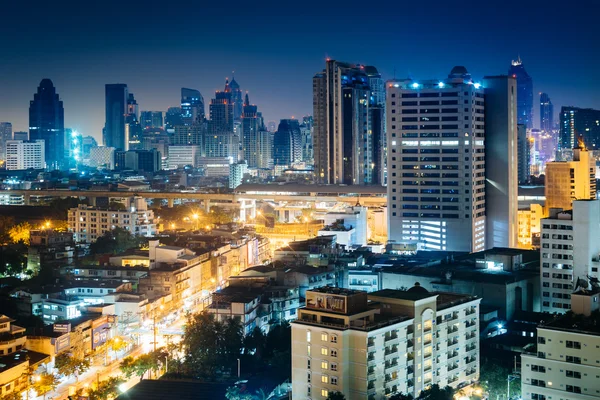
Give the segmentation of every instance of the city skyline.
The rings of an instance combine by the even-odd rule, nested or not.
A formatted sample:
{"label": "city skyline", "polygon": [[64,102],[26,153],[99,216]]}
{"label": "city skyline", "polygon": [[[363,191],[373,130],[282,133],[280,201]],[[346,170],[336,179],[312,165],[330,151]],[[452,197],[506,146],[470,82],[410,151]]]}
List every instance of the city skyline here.
{"label": "city skyline", "polygon": [[[538,25],[529,23],[536,10],[533,6],[520,6],[518,14],[510,4],[498,10],[492,5],[474,3],[474,7],[454,10],[439,4],[437,13],[428,13],[430,6],[415,6],[410,20],[397,27],[394,5],[381,16],[378,10],[367,9],[360,13],[352,13],[352,3],[340,10],[326,5],[319,14],[314,14],[309,4],[299,10],[287,5],[254,7],[234,6],[207,10],[191,9],[185,17],[198,18],[198,28],[194,35],[186,36],[192,29],[181,25],[178,30],[169,29],[177,20],[179,9],[140,9],[126,4],[118,16],[111,13],[111,5],[94,11],[75,3],[70,7],[52,9],[46,4],[32,11],[15,4],[8,5],[7,21],[0,29],[0,42],[9,56],[0,68],[3,89],[0,93],[0,120],[12,122],[14,131],[27,130],[27,104],[41,79],[52,79],[65,104],[65,125],[100,140],[104,119],[104,84],[125,83],[135,95],[141,110],[164,111],[180,104],[180,87],[196,88],[205,96],[221,88],[225,77],[235,76],[244,92],[248,90],[255,104],[259,104],[266,122],[312,114],[311,79],[315,72],[321,70],[325,57],[377,66],[385,80],[410,76],[418,80],[441,75],[454,65],[464,65],[477,79],[488,73],[505,74],[510,61],[520,56],[534,80],[534,93],[543,92],[550,94],[557,111],[561,106],[572,105],[584,108],[600,108],[592,72],[598,56],[593,50],[596,29],[585,6],[572,10],[572,19],[564,21],[558,10],[548,9],[543,18],[547,24],[560,23],[566,29],[547,33],[542,43],[538,37]],[[216,37],[211,34],[223,13],[240,22],[235,28]],[[349,36],[348,25],[364,17],[369,35]],[[432,28],[416,39],[406,35],[414,31],[425,22]],[[164,28],[157,33],[145,22],[159,19]],[[539,108],[534,106],[534,127],[539,123]],[[25,17],[31,29],[19,29]],[[48,21],[64,28],[50,30]],[[253,16],[262,16],[261,24],[255,24]],[[506,29],[506,18],[512,19],[510,30]],[[174,32],[187,40],[174,40]],[[549,43],[555,51],[548,52],[545,43]],[[492,14],[496,16],[492,22],[485,16]],[[126,29],[122,32],[116,28],[120,23]],[[46,30],[52,31],[51,35],[41,35]],[[569,46],[575,39],[579,46]],[[45,62],[31,62],[41,57]],[[10,34],[18,29],[21,35]],[[112,17],[110,25],[103,22]],[[572,57],[562,57],[566,51]],[[281,18],[290,14],[295,18]]]}

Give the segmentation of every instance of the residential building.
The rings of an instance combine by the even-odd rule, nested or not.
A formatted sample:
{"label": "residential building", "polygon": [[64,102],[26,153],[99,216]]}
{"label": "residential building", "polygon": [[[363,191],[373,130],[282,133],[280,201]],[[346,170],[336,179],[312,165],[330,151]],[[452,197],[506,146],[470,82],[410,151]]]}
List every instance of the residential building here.
{"label": "residential building", "polygon": [[272,169],[274,164],[273,155],[273,133],[272,133],[263,128],[259,130],[257,137],[257,144],[256,146],[258,154],[257,161],[257,168],[262,169]]}
{"label": "residential building", "polygon": [[32,141],[45,140],[44,150],[46,166],[49,170],[65,169],[65,141],[64,112],[63,103],[60,99],[52,82],[50,79],[43,79],[40,84],[37,91],[34,95],[34,99],[30,101],[29,116],[29,139]]}
{"label": "residential building", "polygon": [[349,399],[379,399],[399,392],[417,397],[424,390],[435,384],[456,388],[462,385],[476,382],[479,378],[479,297],[439,292],[430,292],[419,286],[406,290],[383,290],[371,293],[327,287],[306,292],[306,306],[298,310],[298,318],[292,324],[292,381],[294,397],[305,399],[325,399],[332,392],[340,391]]}
{"label": "residential building", "polygon": [[[8,140],[13,140],[12,128],[12,124],[9,122],[0,122],[0,161],[5,162],[6,160],[6,144]],[[24,139],[27,140],[29,139]]]}
{"label": "residential building", "polygon": [[156,128],[163,128],[163,111],[140,111],[140,123],[143,129]]}
{"label": "residential building", "polygon": [[594,150],[600,149],[600,110],[567,106],[568,107],[561,107],[560,116],[560,133],[559,150],[566,150],[583,145],[589,149]]}
{"label": "residential building", "polygon": [[381,155],[383,114],[379,111],[378,118],[373,119],[369,107],[376,104],[371,103],[372,92],[382,92],[370,86],[377,81],[377,77],[381,78],[375,67],[351,64],[328,59],[324,70],[313,77],[313,111],[314,123],[313,140],[315,176],[319,183],[336,184],[340,183],[357,185],[377,183],[379,178],[374,176],[373,170],[382,170],[378,163]]}
{"label": "residential building", "polygon": [[571,306],[571,293],[580,286],[580,280],[587,280],[592,277],[597,279],[600,275],[598,271],[600,264],[600,200],[577,200],[573,202],[572,210],[550,209],[550,216],[541,220],[541,269],[542,311],[563,313],[569,310]]}
{"label": "residential building", "polygon": [[181,88],[181,116],[183,125],[188,126],[198,124],[203,122],[205,117],[205,113],[204,98],[198,90],[186,88]]}
{"label": "residential building", "polygon": [[545,217],[544,206],[533,203],[524,208],[520,208],[518,212],[518,247],[524,249],[530,249],[534,248],[536,249],[540,247],[541,219]]}
{"label": "residential building", "polygon": [[222,157],[229,158],[233,161],[237,161],[239,158],[239,143],[240,137],[232,132],[223,131],[219,132],[214,132],[209,134],[204,137],[204,149],[206,157]]}
{"label": "residential building", "polygon": [[245,161],[236,163],[229,165],[229,188],[234,189],[241,184],[244,176],[247,172],[248,167]]}
{"label": "residential building", "polygon": [[550,317],[543,323],[537,327],[537,353],[525,353],[521,355],[521,394],[524,399],[532,399],[541,400],[560,399],[579,400],[600,399],[600,388],[598,381],[600,374],[600,312],[598,308],[600,294],[597,287],[591,290],[583,289],[571,294],[571,313],[555,317]]}
{"label": "residential building", "polygon": [[549,96],[547,93],[540,93],[540,130],[548,133],[553,131],[555,129],[554,120],[554,110],[553,105]]}
{"label": "residential building", "polygon": [[112,147],[118,150],[127,150],[128,142],[125,131],[126,127],[128,112],[128,100],[129,96],[128,89],[126,84],[105,84],[105,114],[106,120],[104,129],[103,142],[104,146],[108,147]]}
{"label": "residential building", "polygon": [[10,140],[6,142],[5,154],[6,152],[6,161],[5,165],[7,170],[43,169],[46,167],[45,148],[46,144],[46,140],[37,140],[33,142],[27,142],[15,140]]}
{"label": "residential building", "polygon": [[347,229],[354,229],[354,245],[364,246],[367,245],[368,234],[367,213],[367,208],[357,205],[358,206],[348,207],[344,210],[339,212],[332,211],[325,214],[324,217],[324,223],[326,226],[330,226],[338,221]]}
{"label": "residential building", "polygon": [[295,119],[282,119],[279,124],[277,131],[274,135],[273,144],[273,157],[275,165],[281,165],[290,166],[302,160],[302,141],[299,122]]}
{"label": "residential building", "polygon": [[533,84],[532,79],[526,71],[519,56],[518,59],[511,62],[508,74],[517,80],[516,90],[517,104],[517,123],[520,124],[525,125],[527,129],[533,128]]}
{"label": "residential building", "polygon": [[550,162],[546,164],[545,187],[546,209],[559,208],[567,210],[571,208],[573,200],[596,199],[596,190],[595,161],[591,153],[585,148],[578,147],[573,150],[573,161],[562,161]]}
{"label": "residential building", "polygon": [[195,145],[189,145],[177,146],[173,145],[169,147],[168,169],[174,169],[181,168],[190,165],[194,167],[197,167],[199,163],[199,160],[202,156],[202,151],[201,146]]}
{"label": "residential building", "polygon": [[118,227],[129,231],[132,235],[149,237],[154,236],[157,232],[156,224],[153,211],[148,209],[146,201],[140,197],[134,197],[129,200],[130,202],[126,210],[110,210],[84,205],[80,205],[76,208],[69,209],[68,214],[68,226],[69,232],[73,232],[75,242],[91,243],[101,236],[105,233]]}

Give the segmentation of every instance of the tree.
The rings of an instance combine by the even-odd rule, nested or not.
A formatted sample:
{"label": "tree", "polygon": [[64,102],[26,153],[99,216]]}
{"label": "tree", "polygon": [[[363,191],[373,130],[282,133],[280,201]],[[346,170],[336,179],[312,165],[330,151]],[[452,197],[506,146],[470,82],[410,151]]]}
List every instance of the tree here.
{"label": "tree", "polygon": [[25,245],[29,245],[30,241],[30,233],[33,228],[28,222],[24,222],[17,225],[15,225],[9,229],[8,233],[12,242],[17,243],[23,242]]}
{"label": "tree", "polygon": [[62,353],[57,355],[55,361],[55,367],[60,375],[69,376],[75,376],[78,381],[79,376],[89,369],[90,365],[89,359],[85,358],[79,359],[72,356],[66,353]]}
{"label": "tree", "polygon": [[16,390],[12,392],[1,397],[0,396],[0,400],[22,400],[22,393]]}
{"label": "tree", "polygon": [[14,218],[6,216],[0,216],[0,245],[8,244],[9,243],[11,239],[10,238],[9,231],[15,224]]}
{"label": "tree", "polygon": [[388,400],[413,400],[413,396],[409,394],[397,393],[388,398],[390,399]]}
{"label": "tree", "polygon": [[123,211],[127,210],[127,208],[123,203],[114,201],[110,201],[108,208],[109,210],[118,211]]}
{"label": "tree", "polygon": [[138,248],[143,241],[139,238],[134,236],[128,231],[122,228],[117,227],[117,228],[107,232],[100,237],[95,242],[90,245],[90,250],[92,254],[106,254],[108,253],[113,254],[120,253],[131,248]]}
{"label": "tree", "polygon": [[144,354],[136,358],[134,362],[134,366],[135,374],[140,377],[140,381],[142,380],[145,373],[154,367],[154,362],[153,357],[149,354]]}
{"label": "tree", "polygon": [[120,364],[119,368],[126,378],[127,380],[131,379],[132,376],[137,373],[136,366],[136,362],[133,357],[129,356],[125,358],[124,358]]}
{"label": "tree", "polygon": [[116,398],[119,394],[119,386],[125,381],[118,377],[111,377],[106,380],[99,382],[98,386],[94,389],[89,389],[89,400],[105,400],[112,399]]}
{"label": "tree", "polygon": [[[510,368],[502,366],[500,363],[492,362],[486,362],[481,364],[480,379],[480,384],[483,390],[487,393],[490,398],[494,398],[501,395],[505,396],[507,392],[507,380],[511,372]],[[518,396],[520,393],[520,385],[511,385],[511,395]]]}
{"label": "tree", "polygon": [[47,394],[55,390],[59,383],[58,377],[54,374],[45,372],[34,378],[33,387],[37,394],[43,396],[44,400],[45,400]]}
{"label": "tree", "polygon": [[327,398],[327,400],[344,400],[346,399],[344,394],[342,392],[336,391],[334,392],[329,392]]}
{"label": "tree", "polygon": [[437,384],[434,384],[428,389],[421,392],[417,399],[418,400],[453,400],[453,389],[449,386],[442,388]]}
{"label": "tree", "polygon": [[128,344],[128,342],[121,337],[117,336],[110,339],[109,340],[107,344],[107,349],[109,348],[113,351],[115,355],[115,359],[119,358],[118,357],[118,352],[126,348]]}

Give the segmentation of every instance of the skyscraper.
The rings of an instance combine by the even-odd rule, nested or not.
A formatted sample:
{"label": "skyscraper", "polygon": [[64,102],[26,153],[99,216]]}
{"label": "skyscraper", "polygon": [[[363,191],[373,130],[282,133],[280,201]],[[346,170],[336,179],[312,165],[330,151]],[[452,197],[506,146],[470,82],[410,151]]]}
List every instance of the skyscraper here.
{"label": "skyscraper", "polygon": [[[478,251],[492,246],[515,247],[517,239],[517,162],[515,106],[515,80],[508,77],[486,77],[483,85],[473,81],[466,68],[459,66],[453,68],[446,80],[415,81],[411,79],[389,81],[387,85],[388,173],[388,240],[404,245],[409,249],[421,249],[459,251]],[[495,184],[495,188],[488,188],[487,180]],[[489,232],[491,228],[498,230],[495,234]]]}
{"label": "skyscraper", "polygon": [[143,129],[154,128],[163,128],[163,115],[162,111],[141,111],[140,116],[140,123]]}
{"label": "skyscraper", "polygon": [[126,150],[128,143],[126,136],[126,127],[128,112],[128,89],[126,84],[105,84],[105,114],[106,120],[105,124],[103,141],[105,146],[114,148],[118,150]]}
{"label": "skyscraper", "polygon": [[591,153],[584,148],[580,147],[576,147],[573,151],[573,161],[566,161],[550,162],[546,164],[545,185],[545,205],[546,209],[557,208],[568,210],[572,208],[572,204],[574,200],[591,200],[596,199],[596,189],[595,160]]}
{"label": "skyscraper", "polygon": [[186,88],[181,88],[181,112],[183,124],[187,126],[199,123],[202,123],[205,117],[205,113],[204,98],[198,90]]}
{"label": "skyscraper", "polygon": [[580,138],[587,148],[593,150],[600,149],[600,110],[569,107],[561,107],[560,120],[560,133],[559,150],[566,150],[571,149],[577,146]]}
{"label": "skyscraper", "polygon": [[247,164],[248,168],[258,168],[259,151],[258,134],[263,127],[262,118],[259,118],[259,114],[256,105],[250,105],[248,94],[246,94],[241,118],[242,134],[243,157]]}
{"label": "skyscraper", "polygon": [[231,90],[233,106],[233,116],[235,121],[240,121],[243,111],[243,95],[239,85],[233,76],[229,86]]}
{"label": "skyscraper", "polygon": [[212,99],[209,107],[210,113],[210,121],[209,125],[210,129],[210,133],[219,132],[229,132],[233,133],[233,124],[234,120],[233,115],[233,108],[231,88],[229,87],[229,83],[227,80],[223,91],[216,91],[214,100]]}
{"label": "skyscraper", "polygon": [[133,93],[128,93],[126,124],[125,128],[126,140],[126,150],[134,150],[142,148],[142,127],[139,121],[139,107]]}
{"label": "skyscraper", "polygon": [[12,124],[9,122],[0,122],[0,161],[6,161],[6,143],[8,140],[12,140]]}
{"label": "skyscraper", "polygon": [[517,80],[517,123],[525,125],[527,129],[533,128],[533,86],[532,79],[526,71],[519,56],[518,59],[512,61],[508,74]]}
{"label": "skyscraper", "polygon": [[34,98],[30,103],[29,114],[30,141],[45,140],[44,146],[46,167],[51,170],[60,169],[64,168],[65,142],[64,119],[64,113],[63,104],[59,97],[53,84],[50,79],[43,79],[40,84]]}
{"label": "skyscraper", "polygon": [[165,130],[172,132],[175,126],[179,125],[183,125],[182,110],[180,107],[169,107],[165,115]]}
{"label": "skyscraper", "polygon": [[203,130],[201,124],[195,124],[187,126],[183,125],[178,125],[174,127],[174,132],[172,136],[171,143],[174,145],[202,145],[202,140]]}
{"label": "skyscraper", "polygon": [[540,93],[540,129],[545,132],[551,132],[554,128],[554,118],[553,120],[554,112],[553,105],[549,96],[545,93]]}
{"label": "skyscraper", "polygon": [[299,122],[295,119],[282,119],[279,124],[277,132],[275,132],[273,144],[273,156],[275,165],[290,166],[295,163],[301,161],[302,157],[302,141]]}
{"label": "skyscraper", "polygon": [[527,131],[525,125],[518,125],[517,130],[517,137],[518,159],[518,179],[519,183],[527,183],[530,177],[530,158],[531,154],[530,149],[530,142],[527,136]]}
{"label": "skyscraper", "polygon": [[328,60],[324,71],[313,76],[313,113],[314,121],[313,144],[315,163],[315,175],[318,182],[325,183],[364,184],[378,183],[373,177],[373,172],[381,143],[374,143],[376,137],[372,135],[371,115],[368,108],[376,102],[370,100],[373,95],[380,96],[380,89],[373,91],[370,84],[377,81],[378,74],[375,68]]}

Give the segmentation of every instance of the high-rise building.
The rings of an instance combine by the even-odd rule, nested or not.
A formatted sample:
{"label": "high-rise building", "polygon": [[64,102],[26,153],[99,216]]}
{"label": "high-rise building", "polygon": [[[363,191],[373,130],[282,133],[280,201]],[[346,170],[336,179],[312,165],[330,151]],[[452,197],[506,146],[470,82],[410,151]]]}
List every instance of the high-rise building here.
{"label": "high-rise building", "polygon": [[429,292],[419,285],[405,291],[388,289],[368,293],[354,290],[325,287],[306,291],[306,306],[298,310],[298,318],[292,322],[292,390],[295,398],[310,399],[323,399],[333,392],[343,392],[348,399],[379,399],[399,392],[417,397],[424,390],[434,384],[455,388],[479,380],[479,297],[441,292]]}
{"label": "high-rise building", "polygon": [[205,116],[204,98],[198,90],[186,88],[181,88],[181,109],[182,121],[184,125],[189,126],[194,124],[203,123]]}
{"label": "high-rise building", "polygon": [[45,140],[39,139],[35,141],[27,142],[16,140],[8,140],[6,143],[6,161],[5,165],[7,170],[44,169],[46,165],[45,158],[45,148],[46,144]]}
{"label": "high-rise building", "polygon": [[126,143],[126,150],[134,150],[142,148],[142,137],[143,129],[139,121],[139,108],[132,92],[128,94],[126,123],[125,127]]}
{"label": "high-rise building", "polygon": [[132,150],[125,152],[124,159],[124,169],[149,173],[154,173],[162,169],[161,153],[153,149],[151,150]]}
{"label": "high-rise building", "polygon": [[165,128],[168,132],[172,132],[175,126],[179,125],[183,125],[182,110],[180,107],[169,107],[165,115]]}
{"label": "high-rise building", "polygon": [[550,98],[548,94],[544,93],[540,93],[540,129],[545,132],[550,133],[555,128],[554,123],[554,110],[553,105]]}
{"label": "high-rise building", "polygon": [[111,147],[101,146],[90,148],[90,153],[89,158],[86,163],[86,165],[96,168],[102,168],[112,170],[115,168],[114,163],[114,158],[115,148]]}
{"label": "high-rise building", "polygon": [[521,395],[523,399],[549,400],[554,399],[585,400],[600,399],[600,387],[597,382],[600,375],[600,320],[599,303],[600,292],[596,286],[590,290],[583,288],[571,294],[571,313],[556,318],[544,317],[544,322],[537,327],[537,353],[527,352],[521,354]]}
{"label": "high-rise building", "polygon": [[154,128],[163,128],[163,111],[141,111],[140,116],[140,123],[143,129]]}
{"label": "high-rise building", "polygon": [[274,164],[273,155],[273,133],[270,132],[262,128],[258,133],[258,143],[257,147],[258,151],[258,163],[257,168],[264,169],[272,169]]}
{"label": "high-rise building", "polygon": [[13,134],[13,140],[17,140],[28,141],[29,139],[29,133],[26,131],[15,131]]}
{"label": "high-rise building", "polygon": [[120,150],[126,150],[128,146],[128,139],[126,135],[126,128],[128,113],[128,102],[129,96],[128,89],[126,84],[105,84],[105,114],[106,120],[105,125],[103,142],[105,146],[114,148]]}
{"label": "high-rise building", "polygon": [[243,95],[239,85],[233,76],[229,85],[231,92],[232,96],[233,108],[233,117],[235,121],[240,121],[243,113]]}
{"label": "high-rise building", "polygon": [[169,146],[168,163],[168,168],[173,169],[182,168],[190,165],[194,167],[198,167],[200,161],[199,161],[202,156],[202,151],[201,146],[197,145],[187,145],[181,146]]}
{"label": "high-rise building", "polygon": [[[377,102],[373,99],[382,97],[379,89],[372,90],[370,85],[379,82],[381,78],[374,67],[356,65],[332,60],[328,60],[324,71],[316,74],[313,78],[313,113],[314,121],[313,142],[315,169],[315,175],[318,182],[327,183],[362,184],[378,183],[378,178],[374,178],[373,171],[382,171],[377,158],[380,154],[383,143],[375,141],[380,139],[380,134],[372,135],[372,120],[369,108]],[[380,113],[378,118],[380,122],[384,116]]]}
{"label": "high-rise building", "polygon": [[562,313],[568,311],[571,306],[570,298],[573,290],[577,288],[579,278],[588,281],[588,276],[598,278],[600,246],[600,200],[577,200],[573,202],[572,209],[566,210],[554,208],[550,209],[550,216],[541,220],[541,247],[540,251],[541,263],[540,269],[543,312],[557,312]]}
{"label": "high-rise building", "polygon": [[299,121],[295,119],[282,119],[279,124],[277,132],[274,133],[273,148],[273,156],[275,165],[289,166],[302,160],[302,142]]}
{"label": "high-rise building", "polygon": [[526,71],[519,56],[518,59],[512,61],[508,74],[517,80],[517,123],[525,125],[527,129],[533,128],[533,84],[532,79]]}
{"label": "high-rise building", "polygon": [[242,137],[243,157],[247,164],[248,168],[258,168],[260,154],[259,153],[260,144],[258,140],[259,132],[264,129],[261,115],[258,112],[257,106],[250,104],[248,94],[246,94],[241,117]]}
{"label": "high-rise building", "polygon": [[34,99],[30,102],[29,115],[29,137],[31,141],[44,140],[45,156],[46,167],[51,170],[61,169],[65,167],[65,141],[64,118],[64,111],[63,104],[59,97],[53,84],[50,79],[43,79],[40,84],[37,91],[34,95]]}
{"label": "high-rise building", "polygon": [[0,161],[5,162],[6,160],[6,145],[7,141],[13,139],[12,132],[12,124],[9,122],[0,122]]}
{"label": "high-rise building", "polygon": [[530,146],[531,143],[527,136],[527,131],[525,125],[518,125],[517,130],[517,137],[518,159],[518,179],[519,183],[527,183],[530,178],[530,159],[531,155]]}
{"label": "high-rise building", "polygon": [[89,158],[90,154],[92,148],[98,147],[98,144],[94,137],[90,136],[86,136],[81,138],[81,143],[82,155],[82,159]]}
{"label": "high-rise building", "polygon": [[546,164],[545,187],[545,205],[548,210],[552,208],[571,209],[573,200],[591,200],[596,199],[596,188],[595,161],[590,152],[583,148],[578,148],[573,149],[573,161],[561,162],[550,162]]}
{"label": "high-rise building", "polygon": [[575,107],[562,107],[560,114],[560,133],[559,150],[568,150],[578,145],[579,140],[583,140],[583,144],[589,149],[594,150],[600,149],[600,110],[579,108]]}
{"label": "high-rise building", "polygon": [[312,128],[311,124],[304,121],[305,117],[304,116],[303,122],[300,126],[301,137],[302,157],[302,161],[310,164],[313,160],[312,133]]}
{"label": "high-rise building", "polygon": [[214,100],[212,99],[209,107],[210,113],[210,121],[209,125],[210,129],[210,133],[223,132],[229,132],[233,133],[234,129],[233,106],[231,89],[227,80],[223,91],[216,91]]}
{"label": "high-rise building", "polygon": [[228,185],[230,189],[235,189],[237,186],[241,185],[244,175],[247,171],[248,166],[245,161],[242,161],[237,163],[231,164],[229,166],[229,178]]}
{"label": "high-rise building", "polygon": [[174,127],[174,132],[171,139],[171,143],[174,145],[202,145],[202,138],[204,131],[204,124],[193,124],[191,125],[178,125]]}

